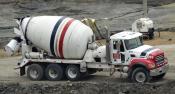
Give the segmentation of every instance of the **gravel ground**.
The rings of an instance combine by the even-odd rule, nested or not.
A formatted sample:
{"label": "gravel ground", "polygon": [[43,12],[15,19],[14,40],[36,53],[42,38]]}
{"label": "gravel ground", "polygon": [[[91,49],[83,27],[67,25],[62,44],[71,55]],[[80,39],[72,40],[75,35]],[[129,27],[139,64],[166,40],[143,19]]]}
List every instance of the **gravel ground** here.
{"label": "gravel ground", "polygon": [[0,83],[0,93],[3,94],[56,94],[54,93],[59,94],[157,94],[174,94],[175,92],[175,82],[173,81],[168,81],[170,82],[155,84],[138,84],[128,83],[122,84],[124,83],[105,82],[98,83],[92,82],[77,82],[69,83],[71,82],[63,83],[51,83],[53,84],[43,83],[38,84],[30,83]]}
{"label": "gravel ground", "polygon": [[175,50],[175,46],[174,44],[172,45],[163,45],[155,46],[165,51],[165,53],[168,58],[170,66],[170,69],[167,74],[163,80],[155,81],[151,81],[151,83],[141,84],[130,83],[124,76],[121,77],[119,73],[115,73],[113,76],[109,76],[109,72],[99,72],[95,74],[85,78],[83,80],[74,82],[66,81],[37,81],[30,81],[26,76],[20,77],[19,75],[19,71],[13,69],[15,68],[17,63],[20,58],[20,56],[16,57],[0,59],[0,94],[56,94],[54,93],[61,94],[156,94],[154,93],[163,94],[174,94],[175,92],[175,73],[174,75],[175,67],[174,59],[175,55],[173,53]]}

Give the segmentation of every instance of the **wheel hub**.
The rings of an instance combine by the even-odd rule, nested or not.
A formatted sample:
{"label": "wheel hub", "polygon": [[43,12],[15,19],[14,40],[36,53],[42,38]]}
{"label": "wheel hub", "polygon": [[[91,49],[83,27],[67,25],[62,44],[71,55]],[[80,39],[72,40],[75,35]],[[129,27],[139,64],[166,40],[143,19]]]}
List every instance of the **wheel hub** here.
{"label": "wheel hub", "polygon": [[146,78],[146,75],[142,72],[138,72],[135,77],[137,82],[141,82],[139,83],[144,82],[145,82]]}
{"label": "wheel hub", "polygon": [[49,71],[49,75],[51,78],[55,78],[59,75],[57,73],[54,69],[50,69]]}
{"label": "wheel hub", "polygon": [[68,71],[68,75],[72,78],[76,78],[77,74],[76,70],[74,68],[70,68]]}
{"label": "wheel hub", "polygon": [[33,70],[30,71],[30,73],[31,77],[35,79],[39,76],[38,71],[33,69]]}

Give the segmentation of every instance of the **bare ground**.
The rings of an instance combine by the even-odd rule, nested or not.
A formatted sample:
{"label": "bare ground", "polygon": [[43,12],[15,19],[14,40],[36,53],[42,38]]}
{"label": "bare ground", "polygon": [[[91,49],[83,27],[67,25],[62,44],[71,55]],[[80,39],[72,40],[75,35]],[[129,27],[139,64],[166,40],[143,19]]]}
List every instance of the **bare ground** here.
{"label": "bare ground", "polygon": [[0,83],[0,93],[3,94],[174,94],[175,92],[175,83],[174,81],[170,81],[165,83],[153,84],[141,84],[127,83],[123,83],[109,82],[105,81],[105,82],[98,83],[100,82],[79,82],[55,83],[50,84],[46,83],[42,83],[38,84],[32,83]]}
{"label": "bare ground", "polygon": [[18,70],[13,69],[15,68],[17,63],[20,58],[20,56],[0,59],[0,94],[56,94],[107,94],[157,94],[174,94],[175,92],[175,72],[174,74],[175,68],[175,62],[174,64],[175,55],[172,53],[175,52],[175,44],[170,44],[172,45],[161,45],[155,46],[165,51],[166,56],[168,56],[169,63],[170,65],[170,69],[167,74],[163,80],[154,80],[149,83],[141,84],[131,83],[124,77],[126,76],[122,76],[118,73],[113,74],[115,75],[109,76],[109,72],[99,72],[93,75],[87,77],[82,80],[73,82],[65,80],[61,81],[49,81],[45,80],[41,81],[30,81],[26,76],[26,75],[22,77],[19,76],[19,70]]}
{"label": "bare ground", "polygon": [[131,83],[125,78],[121,77],[119,73],[114,74],[113,76],[109,76],[109,72],[99,72],[95,74],[85,78],[82,80],[73,82],[64,80],[62,81],[44,81],[46,80],[40,81],[30,81],[26,76],[20,77],[19,74],[18,70],[14,70],[15,67],[17,62],[20,57],[14,57],[12,58],[1,59],[0,62],[0,70],[1,68],[0,75],[0,94],[156,94],[154,93],[163,94],[174,94],[175,92],[175,75],[173,72],[169,71],[166,76],[163,80],[153,81],[150,83],[141,84]]}
{"label": "bare ground", "polygon": [[155,34],[155,38],[152,40],[146,39],[145,37],[144,43],[146,44],[155,46],[156,45],[162,45],[175,44],[175,35],[174,37],[175,33],[175,32],[171,32],[168,31],[164,32],[159,32],[161,33],[157,32]]}

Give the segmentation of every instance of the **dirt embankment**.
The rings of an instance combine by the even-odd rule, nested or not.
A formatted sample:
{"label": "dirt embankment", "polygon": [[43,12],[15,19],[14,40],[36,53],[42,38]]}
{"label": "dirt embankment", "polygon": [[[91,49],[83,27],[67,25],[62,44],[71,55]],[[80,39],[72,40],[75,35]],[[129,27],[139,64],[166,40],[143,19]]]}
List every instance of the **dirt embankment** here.
{"label": "dirt embankment", "polygon": [[[2,48],[10,39],[11,38],[15,36],[15,34],[13,34],[13,27],[17,25],[16,24],[14,18],[19,17],[25,16],[50,15],[58,15],[69,16],[78,19],[82,20],[82,17],[88,17],[97,19],[106,18],[110,18],[109,20],[100,22],[102,25],[100,26],[109,25],[109,31],[120,31],[127,30],[131,28],[131,24],[137,19],[141,17],[142,17],[142,0],[0,0],[0,9],[1,7],[0,14],[0,48]],[[169,8],[169,6],[165,7],[153,7],[151,6],[155,6],[167,4],[175,2],[174,0],[148,0],[149,8],[149,17],[154,20],[155,24],[155,27],[162,31],[170,31],[168,30],[175,31],[174,27],[175,21],[172,19],[174,19],[175,11],[174,7]]]}
{"label": "dirt embankment", "polygon": [[[148,5],[151,6],[157,6],[164,5],[168,4],[173,3],[175,2],[174,0],[148,0]],[[124,2],[129,3],[134,3],[141,4],[143,0],[124,0]]]}
{"label": "dirt embankment", "polygon": [[0,94],[175,94],[175,82],[173,81],[168,82],[159,84],[143,84],[125,83],[124,83],[106,82],[108,81],[104,82],[97,83],[85,82],[76,82],[58,83],[48,84],[44,83],[39,84],[27,83],[28,84],[21,83],[23,84],[17,83],[0,83]]}

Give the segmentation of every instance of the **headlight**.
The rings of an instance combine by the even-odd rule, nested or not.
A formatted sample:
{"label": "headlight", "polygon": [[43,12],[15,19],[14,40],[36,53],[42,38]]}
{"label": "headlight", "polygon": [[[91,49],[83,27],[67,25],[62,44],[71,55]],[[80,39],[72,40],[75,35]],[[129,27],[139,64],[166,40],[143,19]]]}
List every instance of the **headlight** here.
{"label": "headlight", "polygon": [[152,69],[156,67],[155,63],[149,63],[148,66],[151,70]]}
{"label": "headlight", "polygon": [[148,59],[154,59],[154,56],[150,55],[149,54]]}

